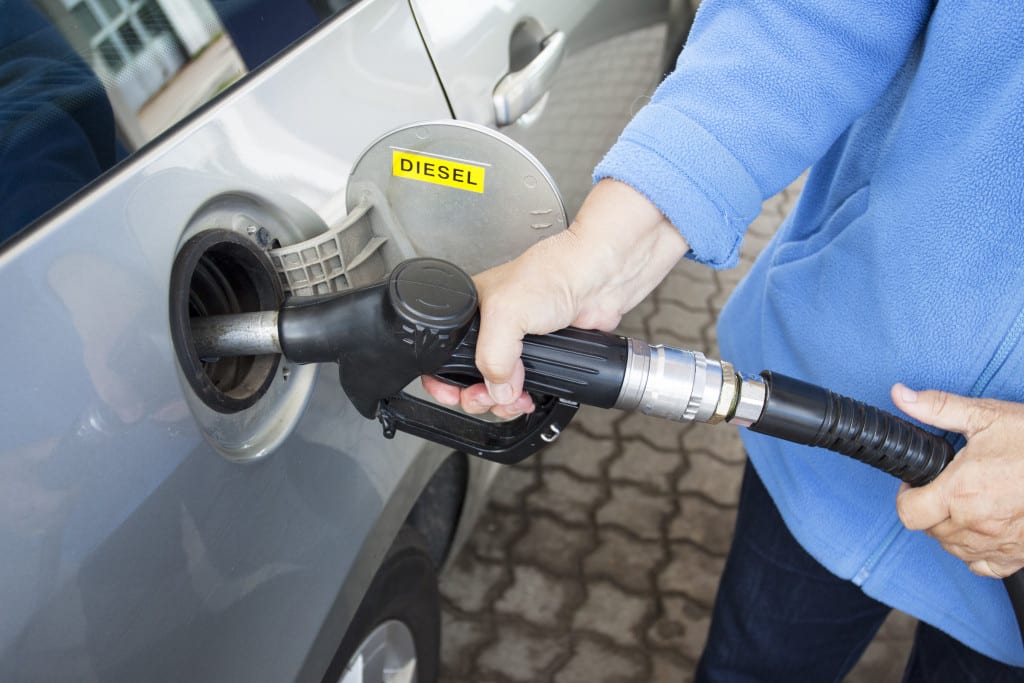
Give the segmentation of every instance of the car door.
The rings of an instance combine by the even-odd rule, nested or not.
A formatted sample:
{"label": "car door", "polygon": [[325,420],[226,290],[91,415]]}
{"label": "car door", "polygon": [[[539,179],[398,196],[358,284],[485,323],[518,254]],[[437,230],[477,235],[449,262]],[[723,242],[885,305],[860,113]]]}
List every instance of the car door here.
{"label": "car door", "polygon": [[673,60],[692,19],[693,9],[688,0],[598,0],[555,2],[531,0],[468,2],[464,0],[411,0],[412,7],[456,118],[495,127],[528,148],[550,172],[562,192],[570,219],[591,187],[591,171],[631,117],[646,100]]}
{"label": "car door", "polygon": [[[358,416],[338,388],[337,368],[254,361],[203,375],[240,403],[225,410],[207,401],[184,374],[169,308],[233,306],[261,287],[273,294],[275,282],[253,277],[233,254],[292,243],[323,232],[345,217],[344,193],[350,165],[368,143],[399,124],[451,115],[405,0],[363,0],[324,21],[303,2],[278,4],[290,21],[274,26],[261,3],[217,2],[236,34],[227,34],[206,3],[114,0],[43,3],[5,3],[0,56],[0,213],[7,240],[0,251],[5,376],[0,421],[0,680],[284,680],[321,677],[354,610],[412,503],[446,453],[411,437],[382,438],[379,424]],[[390,266],[385,247],[355,264],[371,236],[354,234],[345,254],[349,284],[372,283]],[[175,282],[175,263],[192,237],[216,230],[234,237],[211,247],[190,276]],[[280,47],[312,28],[316,29],[282,54],[263,62],[271,32]],[[265,31],[248,46],[240,25]]]}

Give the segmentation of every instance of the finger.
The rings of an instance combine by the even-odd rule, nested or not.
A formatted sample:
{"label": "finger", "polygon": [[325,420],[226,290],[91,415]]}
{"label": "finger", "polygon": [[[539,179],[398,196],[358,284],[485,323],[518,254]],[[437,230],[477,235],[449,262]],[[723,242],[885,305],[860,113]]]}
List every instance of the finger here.
{"label": "finger", "polygon": [[944,550],[967,564],[983,559],[987,556],[983,553],[976,552],[967,547],[955,544],[942,543],[941,545]]}
{"label": "finger", "polygon": [[520,414],[527,413],[533,413],[536,407],[532,397],[529,393],[523,392],[510,407],[510,409]]}
{"label": "finger", "polygon": [[896,406],[909,416],[923,423],[945,430],[972,436],[971,429],[972,421],[976,421],[975,414],[979,409],[980,401],[947,392],[932,390],[917,392],[901,384],[897,384],[892,387],[891,396]]}
{"label": "finger", "polygon": [[510,404],[503,405],[497,404],[491,408],[491,412],[498,417],[505,419],[513,418],[526,413],[532,413],[535,409],[535,405],[532,396],[525,391],[520,394],[518,398]]}
{"label": "finger", "polygon": [[525,392],[511,404],[505,405],[495,404],[484,384],[477,384],[463,389],[461,397],[461,406],[464,412],[472,414],[481,414],[489,410],[496,416],[503,419],[510,419],[526,413],[532,413],[536,409],[531,395]]}
{"label": "finger", "polygon": [[948,518],[925,530],[928,535],[941,542],[948,543],[964,544],[972,532]]}
{"label": "finger", "polygon": [[997,563],[993,563],[986,559],[974,560],[968,564],[969,569],[974,573],[980,576],[1001,579],[1010,575],[1013,571]]}
{"label": "finger", "polygon": [[492,408],[492,413],[500,418],[507,419],[515,418],[527,413],[532,413],[535,409],[533,401],[529,394],[524,392],[514,403],[506,406],[497,405]]}
{"label": "finger", "polygon": [[421,383],[425,391],[438,402],[444,405],[451,406],[457,406],[460,402],[460,395],[461,391],[459,387],[445,382],[433,376],[421,376]]}
{"label": "finger", "polygon": [[934,527],[949,517],[949,499],[938,480],[928,485],[917,488],[907,488],[897,495],[896,503],[898,515],[906,528],[910,530],[924,530]]}
{"label": "finger", "polygon": [[985,559],[989,559],[990,563],[994,554],[998,553],[998,550],[992,548],[978,549],[972,546],[958,543],[941,543],[941,545],[946,551],[967,563]]}
{"label": "finger", "polygon": [[503,316],[492,308],[482,312],[480,330],[477,341],[475,360],[494,403],[505,405],[513,403],[521,394],[523,378],[525,374],[521,359],[522,349],[522,341],[526,327],[509,316]]}
{"label": "finger", "polygon": [[935,538],[946,551],[964,561],[969,563],[981,559],[989,558],[994,552],[998,552],[998,547],[986,542],[986,539],[978,539],[967,532],[961,532],[950,535],[946,535],[940,538],[933,534],[932,530],[928,530],[924,533]]}
{"label": "finger", "polygon": [[460,404],[463,411],[470,414],[479,414],[484,413],[492,409],[496,405],[484,384],[476,384],[465,388],[461,391],[460,398]]}

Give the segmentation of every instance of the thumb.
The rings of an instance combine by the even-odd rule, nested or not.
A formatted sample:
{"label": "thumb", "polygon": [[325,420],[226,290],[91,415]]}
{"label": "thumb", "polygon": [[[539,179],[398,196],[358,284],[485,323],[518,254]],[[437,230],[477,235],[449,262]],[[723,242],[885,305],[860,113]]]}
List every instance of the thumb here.
{"label": "thumb", "polygon": [[909,416],[923,423],[943,430],[956,432],[970,436],[969,432],[973,414],[979,401],[943,391],[930,390],[917,392],[900,383],[892,387],[891,396],[896,406]]}
{"label": "thumb", "polygon": [[516,323],[513,318],[490,312],[482,308],[480,326],[476,347],[475,358],[476,364],[483,377],[491,398],[499,405],[507,405],[513,403],[522,392],[524,372],[521,356],[523,348],[524,326]]}

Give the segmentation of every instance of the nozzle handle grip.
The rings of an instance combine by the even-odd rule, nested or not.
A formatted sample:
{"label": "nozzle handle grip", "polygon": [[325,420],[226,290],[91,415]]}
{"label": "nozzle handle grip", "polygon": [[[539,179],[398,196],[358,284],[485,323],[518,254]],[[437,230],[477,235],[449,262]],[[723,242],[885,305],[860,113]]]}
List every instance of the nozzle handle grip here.
{"label": "nozzle handle grip", "polygon": [[[555,397],[603,408],[612,408],[618,399],[627,366],[628,342],[626,338],[605,332],[578,329],[569,327],[546,335],[526,335],[523,341],[522,359],[525,367],[524,389],[533,393]],[[471,324],[468,332],[449,359],[435,374],[454,383],[464,385],[482,381],[482,376],[474,363],[480,323],[478,319]]]}
{"label": "nozzle handle grip", "polygon": [[767,391],[764,409],[758,421],[751,426],[751,430],[798,443],[821,447],[846,455],[891,474],[914,486],[924,485],[934,479],[954,457],[954,450],[948,441],[888,412],[823,388],[776,373],[766,371],[762,373]]}

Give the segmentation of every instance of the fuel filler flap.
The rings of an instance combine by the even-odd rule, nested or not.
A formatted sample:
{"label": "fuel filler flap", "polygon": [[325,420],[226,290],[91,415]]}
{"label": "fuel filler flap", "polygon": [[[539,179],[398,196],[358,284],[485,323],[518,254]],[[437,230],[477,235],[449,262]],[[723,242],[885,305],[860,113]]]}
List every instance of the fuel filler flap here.
{"label": "fuel filler flap", "polygon": [[402,244],[407,255],[442,257],[473,274],[514,258],[540,240],[567,228],[567,218],[561,196],[551,176],[528,150],[505,136],[479,125],[454,120],[412,124],[386,134],[368,146],[354,165],[347,188],[346,205],[350,213],[368,202],[383,200],[391,219],[390,237]]}

